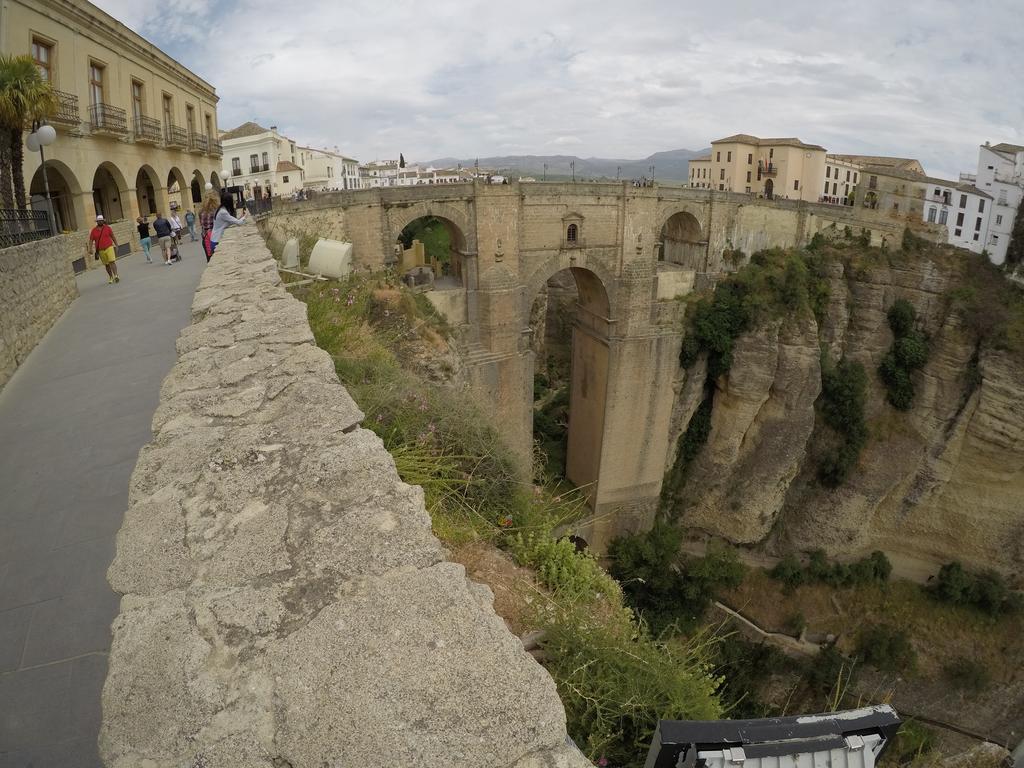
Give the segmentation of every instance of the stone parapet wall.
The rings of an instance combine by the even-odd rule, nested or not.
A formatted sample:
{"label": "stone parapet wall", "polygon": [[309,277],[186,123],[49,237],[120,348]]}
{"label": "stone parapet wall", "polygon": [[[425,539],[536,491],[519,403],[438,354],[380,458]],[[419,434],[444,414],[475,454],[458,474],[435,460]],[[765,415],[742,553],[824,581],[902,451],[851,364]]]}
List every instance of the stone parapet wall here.
{"label": "stone parapet wall", "polygon": [[71,263],[79,254],[81,237],[76,235],[63,235],[0,250],[0,389],[4,386],[21,364],[78,295]]}
{"label": "stone parapet wall", "polygon": [[203,766],[230,768],[424,766],[581,767],[590,765],[566,738],[564,712],[551,679],[493,612],[491,591],[469,581],[432,535],[421,489],[400,482],[393,460],[375,434],[358,426],[364,416],[338,381],[329,355],[315,346],[304,305],[287,294],[255,226],[231,230],[203,276],[193,304],[193,322],[178,338],[178,362],[163,383],[152,442],[142,450],[130,483],[129,504],[108,579],[124,597],[114,625],[100,739],[102,759],[111,768]]}

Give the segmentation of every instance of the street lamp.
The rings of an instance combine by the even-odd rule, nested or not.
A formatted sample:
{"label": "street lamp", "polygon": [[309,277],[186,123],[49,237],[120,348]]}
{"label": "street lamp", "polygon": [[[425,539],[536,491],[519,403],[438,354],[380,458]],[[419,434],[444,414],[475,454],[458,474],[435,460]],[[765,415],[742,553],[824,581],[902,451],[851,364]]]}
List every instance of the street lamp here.
{"label": "street lamp", "polygon": [[229,184],[228,180],[230,177],[230,171],[225,168],[220,171],[222,181],[222,185],[221,194],[225,192],[229,191]]}
{"label": "street lamp", "polygon": [[55,221],[45,165],[45,156],[42,147],[51,145],[56,139],[56,130],[48,124],[41,124],[38,120],[33,122],[33,131],[26,137],[26,146],[31,152],[39,151],[40,155],[49,226],[52,236],[57,234]]}
{"label": "street lamp", "polygon": [[570,166],[571,166],[572,174],[572,180],[574,184],[575,182],[575,161],[571,161]]}
{"label": "street lamp", "polygon": [[544,171],[543,175],[543,179],[546,183],[546,175],[548,167],[548,163],[544,163],[543,166],[543,171]]}
{"label": "street lamp", "polygon": [[648,167],[650,171],[651,184],[653,187],[654,181],[655,167],[656,166],[652,165]]}

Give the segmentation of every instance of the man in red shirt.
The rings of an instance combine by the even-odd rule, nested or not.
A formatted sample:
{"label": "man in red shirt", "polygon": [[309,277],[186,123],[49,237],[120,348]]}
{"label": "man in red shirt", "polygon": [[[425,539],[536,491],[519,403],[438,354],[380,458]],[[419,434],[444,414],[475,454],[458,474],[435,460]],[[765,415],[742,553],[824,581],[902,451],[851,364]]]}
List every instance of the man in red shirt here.
{"label": "man in red shirt", "polygon": [[108,283],[118,283],[120,279],[117,271],[115,247],[117,243],[116,236],[110,226],[105,223],[103,215],[96,215],[96,226],[90,231],[90,243],[94,249],[97,256],[103,263],[108,274]]}

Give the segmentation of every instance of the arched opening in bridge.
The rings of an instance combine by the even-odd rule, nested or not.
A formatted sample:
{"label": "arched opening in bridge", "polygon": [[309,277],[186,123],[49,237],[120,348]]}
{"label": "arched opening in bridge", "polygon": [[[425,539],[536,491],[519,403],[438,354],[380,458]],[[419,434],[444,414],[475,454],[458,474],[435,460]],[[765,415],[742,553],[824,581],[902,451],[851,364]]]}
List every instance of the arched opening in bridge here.
{"label": "arched opening in bridge", "polygon": [[125,202],[122,198],[127,186],[118,169],[109,162],[105,162],[98,167],[94,175],[92,185],[94,207],[98,215],[102,214],[107,222],[118,221],[124,218]]}
{"label": "arched opening in bridge", "polygon": [[[75,231],[78,226],[78,218],[75,211],[81,190],[71,169],[59,161],[46,160],[46,179],[58,231]],[[43,171],[41,166],[33,176],[29,186],[30,204],[34,210],[45,210],[46,188],[43,178]]]}
{"label": "arched opening in bridge", "polygon": [[704,271],[707,244],[699,223],[695,216],[689,212],[681,211],[673,214],[665,223],[660,233],[661,245],[659,256],[660,261],[681,265],[685,268],[697,271]]}
{"label": "arched opening in bridge", "polygon": [[568,482],[578,487],[595,488],[600,468],[608,376],[609,301],[606,289],[597,275],[587,269],[572,267],[558,272],[549,279],[533,301],[529,318],[534,357],[533,398],[533,431],[542,477],[537,479],[555,483]]}
{"label": "arched opening in bridge", "polygon": [[425,267],[433,271],[435,287],[461,287],[463,283],[463,271],[462,256],[466,250],[466,237],[457,225],[449,219],[437,216],[427,215],[414,220],[404,227],[396,243],[399,277],[412,273],[423,273]]}

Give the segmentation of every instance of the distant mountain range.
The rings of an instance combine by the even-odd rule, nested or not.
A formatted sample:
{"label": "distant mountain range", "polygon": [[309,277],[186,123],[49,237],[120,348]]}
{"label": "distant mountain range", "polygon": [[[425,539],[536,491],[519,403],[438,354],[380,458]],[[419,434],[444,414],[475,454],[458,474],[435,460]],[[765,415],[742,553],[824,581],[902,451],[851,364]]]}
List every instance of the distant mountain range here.
{"label": "distant mountain range", "polygon": [[707,154],[709,149],[698,151],[680,149],[654,153],[645,159],[632,159],[582,158],[570,155],[542,155],[500,156],[465,159],[449,157],[436,159],[425,163],[435,167],[472,167],[478,161],[481,168],[492,169],[499,173],[504,172],[513,177],[530,176],[542,180],[547,164],[547,179],[571,178],[573,171],[570,163],[575,162],[575,175],[577,179],[594,178],[615,179],[617,175],[624,180],[651,176],[650,167],[654,165],[654,176],[655,180],[683,182],[688,180],[688,160]]}

